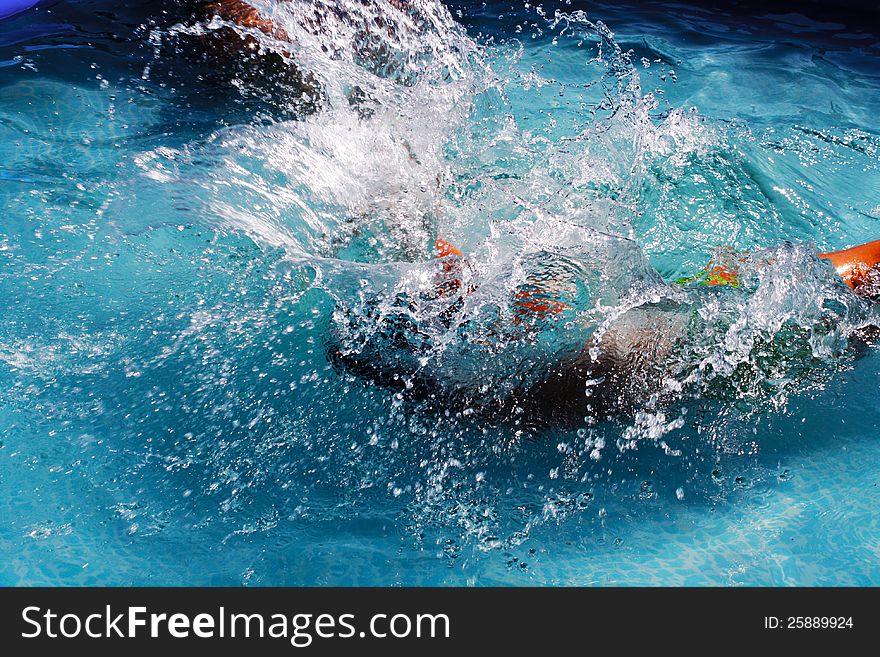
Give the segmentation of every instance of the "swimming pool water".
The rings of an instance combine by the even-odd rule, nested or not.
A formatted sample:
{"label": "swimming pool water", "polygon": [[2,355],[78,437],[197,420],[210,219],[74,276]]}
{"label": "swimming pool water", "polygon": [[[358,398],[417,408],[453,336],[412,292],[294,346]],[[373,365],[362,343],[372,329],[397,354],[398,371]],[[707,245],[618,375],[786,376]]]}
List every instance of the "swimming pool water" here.
{"label": "swimming pool water", "polygon": [[[194,55],[196,21],[181,4],[149,2],[131,10],[96,1],[46,3],[0,25],[0,585],[434,585],[553,584],[876,585],[880,579],[880,417],[876,397],[880,355],[869,337],[812,330],[826,296],[843,295],[813,254],[880,238],[880,36],[864,16],[813,8],[770,10],[735,4],[711,10],[688,4],[451,3],[449,9],[468,34],[442,32],[400,70],[435,73],[432,85],[374,82],[346,60],[312,59],[329,95],[362,84],[383,100],[371,118],[339,104],[312,113],[273,97],[247,60],[219,65]],[[393,264],[418,259],[436,213],[444,233],[487,265],[486,280],[503,280],[506,264],[521,263],[524,242],[556,239],[539,231],[558,217],[634,239],[637,252],[617,250],[603,265],[614,294],[647,262],[667,280],[699,270],[721,243],[747,250],[781,248],[782,283],[763,279],[748,291],[692,292],[718,343],[743,338],[730,324],[777,337],[773,318],[783,313],[810,333],[811,357],[699,387],[663,412],[647,404],[634,415],[543,430],[459,408],[437,409],[334,368],[326,356],[338,303],[357,305],[368,286],[416,277],[420,270]],[[497,385],[534,352],[503,352],[488,367],[479,349],[447,352]],[[875,310],[853,304],[833,315],[846,328]],[[750,366],[762,356],[751,343],[724,347]],[[581,8],[610,31],[579,21],[552,17]],[[807,243],[787,257],[783,242]],[[572,327],[558,341],[582,339]],[[446,60],[436,71],[421,58]],[[257,3],[285,18],[272,1]]]}

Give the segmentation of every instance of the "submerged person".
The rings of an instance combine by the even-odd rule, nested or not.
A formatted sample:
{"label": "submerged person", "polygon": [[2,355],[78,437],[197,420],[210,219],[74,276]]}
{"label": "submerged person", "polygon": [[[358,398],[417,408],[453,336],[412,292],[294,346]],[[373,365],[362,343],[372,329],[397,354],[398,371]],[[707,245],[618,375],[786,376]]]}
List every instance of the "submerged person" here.
{"label": "submerged person", "polygon": [[[272,115],[287,118],[303,118],[320,110],[327,103],[326,90],[309,64],[316,57],[338,58],[345,53],[370,72],[380,77],[408,84],[404,58],[399,58],[399,42],[417,37],[425,22],[425,16],[417,4],[409,0],[361,0],[357,3],[309,3],[280,0],[270,13],[245,0],[189,0],[190,17],[206,23],[208,28],[199,32],[197,48],[185,48],[188,57],[196,59],[204,72],[199,74],[217,81],[221,90],[236,89],[238,93],[258,103]],[[361,84],[355,83],[346,92],[346,102],[363,118],[372,116],[378,102]]]}
{"label": "submerged person", "polygon": [[[493,417],[509,417],[528,425],[565,424],[582,421],[586,415],[599,418],[628,413],[644,404],[651,395],[659,394],[671,375],[678,349],[686,338],[695,315],[691,306],[668,299],[634,305],[620,312],[573,353],[554,362],[538,363],[541,375],[529,378],[521,375],[522,366],[513,355],[509,362],[493,363],[488,361],[505,359],[497,345],[532,331],[532,336],[548,329],[568,333],[572,295],[570,281],[529,275],[514,288],[507,300],[506,326],[490,325],[485,334],[498,339],[477,356],[487,363],[470,369],[470,378],[453,371],[458,364],[448,361],[426,366],[438,345],[416,318],[432,313],[440,318],[470,311],[462,309],[470,296],[478,293],[481,287],[468,272],[473,264],[461,251],[443,239],[436,240],[437,280],[419,302],[402,295],[386,304],[392,311],[377,311],[377,300],[367,300],[359,317],[342,314],[342,325],[366,324],[370,337],[359,341],[338,335],[330,350],[331,360],[346,371],[388,387],[407,389],[409,396],[436,401],[438,409],[476,408]],[[880,300],[880,240],[843,250],[818,254],[821,259],[830,261],[839,276],[858,297]],[[675,281],[680,285],[741,287],[749,255],[721,252],[700,274]],[[759,271],[775,266],[771,259],[748,264]],[[448,345],[450,334],[440,327],[441,343]],[[440,299],[442,311],[431,310],[433,302]],[[474,342],[473,334],[451,338]],[[511,377],[503,375],[507,366]],[[449,322],[445,329],[456,329]]]}
{"label": "submerged person", "polygon": [[[310,92],[314,92],[314,80],[307,71],[301,71],[287,47],[295,45],[295,39],[282,24],[262,12],[247,0],[197,0],[194,14],[203,20],[219,19],[226,24],[205,34],[204,42],[213,56],[226,63],[243,57],[259,61],[271,71],[286,69],[294,76],[299,76],[300,83]],[[300,6],[298,11],[289,15],[289,20],[293,20],[306,34],[318,35],[331,17],[344,18],[357,28],[353,38],[360,43],[350,44],[361,49],[365,61],[374,60],[376,64],[383,65],[383,54],[370,45],[372,34],[384,33],[387,37],[394,37],[396,32],[390,20],[378,12],[370,19],[353,13],[340,4],[321,4],[308,7]],[[390,6],[398,12],[411,17],[415,16],[415,9],[408,0],[388,0]],[[263,48],[264,43],[254,37],[256,31],[268,38],[267,43],[274,41],[271,48]],[[370,4],[365,0],[361,0],[362,4]],[[291,0],[282,0],[283,5]]]}
{"label": "submerged person", "polygon": [[[554,422],[583,416],[584,405],[604,416],[626,411],[657,390],[668,373],[667,363],[688,330],[689,310],[670,302],[660,306],[647,304],[630,308],[596,333],[596,338],[572,356],[546,366],[542,377],[511,383],[508,395],[484,395],[483,381],[449,377],[452,383],[438,381],[438,377],[421,365],[426,355],[432,351],[431,334],[423,332],[405,313],[386,315],[374,312],[376,304],[368,301],[365,317],[342,320],[378,324],[379,340],[353,347],[342,334],[330,349],[331,360],[348,370],[385,385],[409,388],[413,394],[431,398],[457,396],[466,405],[483,395],[502,413],[514,411],[539,421]],[[320,95],[310,74],[299,71],[283,48],[292,38],[285,29],[245,0],[215,0],[203,3],[206,14],[246,29],[238,32],[227,27],[220,32],[223,49],[259,51],[259,45],[252,34],[255,29],[280,44],[280,51],[259,54],[273,65],[287,66],[311,99]],[[426,296],[446,300],[436,315],[440,322],[449,321],[477,291],[477,285],[462,274],[470,267],[468,258],[448,242],[438,238],[434,252],[440,263],[440,280]],[[517,286],[509,303],[512,312],[511,325],[545,322],[564,317],[570,302],[551,276]],[[844,250],[818,254],[831,262],[839,275],[857,296],[874,298],[880,295],[880,240]],[[726,251],[697,275],[676,281],[679,285],[740,286],[740,268],[747,256]],[[346,11],[342,6],[321,5],[314,15],[291,15],[306,33],[318,33],[324,18]],[[394,37],[392,22],[377,15],[370,23],[361,25],[365,35],[378,30]],[[383,55],[367,37],[361,46],[366,61],[382,62]],[[368,116],[370,100],[354,88],[348,102]],[[406,13],[414,10],[410,0],[388,0],[393,9]],[[489,329],[514,340],[508,327]],[[400,306],[412,306],[414,299],[400,298]]]}

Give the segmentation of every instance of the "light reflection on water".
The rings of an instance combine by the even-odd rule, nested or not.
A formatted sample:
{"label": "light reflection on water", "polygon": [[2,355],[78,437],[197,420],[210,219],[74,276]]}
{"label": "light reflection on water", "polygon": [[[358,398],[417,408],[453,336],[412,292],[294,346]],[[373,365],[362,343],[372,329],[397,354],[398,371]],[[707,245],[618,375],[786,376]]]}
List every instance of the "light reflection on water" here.
{"label": "light reflection on water", "polygon": [[[598,7],[586,15],[555,16],[550,8],[461,7],[463,28],[439,4],[424,1],[412,17],[398,16],[391,34],[366,35],[359,27],[372,11],[355,2],[314,29],[305,3],[282,4],[259,2],[293,37],[314,98],[282,93],[260,60],[224,61],[220,85],[194,51],[223,25],[182,14],[163,24],[139,15],[120,17],[132,39],[73,50],[47,34],[68,20],[88,36],[102,30],[89,2],[52,6],[56,16],[4,23],[22,37],[3,40],[1,148],[0,300],[0,478],[4,583],[382,584],[495,583],[875,583],[878,577],[875,466],[877,355],[852,333],[876,317],[874,307],[851,296],[805,241],[830,249],[878,237],[877,79],[864,64],[877,56],[869,39],[783,15],[746,22],[681,8],[664,14]],[[586,405],[561,425],[539,426],[508,401],[610,327],[667,316],[669,307],[687,319],[658,390],[635,384],[622,413],[608,419]],[[435,322],[437,300],[405,306],[435,285],[429,246],[438,231],[470,254],[474,293],[449,321]],[[571,282],[568,314],[521,336],[503,316],[511,294],[534,278]],[[719,243],[752,251],[775,266],[748,270],[741,290],[680,289],[662,282],[701,269]],[[415,367],[439,393],[433,398],[407,392],[409,351],[390,343],[382,321],[400,320],[400,304],[425,341]],[[400,378],[397,388],[373,384],[327,359],[339,348],[366,353]],[[279,45],[254,32],[265,48]]]}

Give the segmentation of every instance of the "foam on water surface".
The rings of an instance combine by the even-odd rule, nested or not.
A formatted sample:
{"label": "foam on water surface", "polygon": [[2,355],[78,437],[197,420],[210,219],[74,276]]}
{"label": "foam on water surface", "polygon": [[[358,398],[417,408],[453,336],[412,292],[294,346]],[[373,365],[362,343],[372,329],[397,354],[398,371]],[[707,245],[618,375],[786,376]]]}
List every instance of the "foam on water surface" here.
{"label": "foam on water surface", "polygon": [[[0,55],[0,172],[3,219],[0,225],[0,461],[3,579],[7,583],[401,584],[480,583],[871,583],[877,581],[876,528],[876,352],[864,328],[878,322],[876,306],[851,294],[816,252],[878,237],[877,78],[864,63],[877,56],[867,31],[822,47],[801,36],[767,45],[761,31],[802,25],[784,18],[713,18],[685,8],[629,13],[610,7],[452,6],[431,1],[318,3],[254,1],[285,33],[272,35],[181,7],[163,14],[120,14],[120,33],[98,50],[65,31],[65,20],[91,36],[103,29],[91,3],[67,3],[26,25],[13,18]],[[721,244],[744,251],[740,288],[681,287],[664,282],[700,270]],[[457,274],[469,295],[436,295],[447,271],[430,250],[438,233],[468,254]],[[520,318],[510,300],[529,285],[566,304],[560,315]],[[626,378],[586,369],[564,387],[551,386],[561,363],[593,363],[605,353],[622,360]],[[211,48],[212,37],[246,45],[233,59]],[[692,34],[695,20],[715,36],[711,43]],[[373,370],[340,365],[339,353]],[[564,405],[564,421],[540,421]]]}

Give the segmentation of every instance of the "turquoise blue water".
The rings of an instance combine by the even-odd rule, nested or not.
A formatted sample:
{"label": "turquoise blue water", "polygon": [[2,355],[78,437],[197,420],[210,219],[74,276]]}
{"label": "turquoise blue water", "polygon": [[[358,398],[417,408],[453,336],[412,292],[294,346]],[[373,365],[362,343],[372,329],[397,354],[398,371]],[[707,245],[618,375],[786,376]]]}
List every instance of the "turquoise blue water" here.
{"label": "turquoise blue water", "polygon": [[[262,57],[206,55],[205,35],[220,29],[179,4],[154,2],[130,10],[99,1],[50,3],[0,23],[0,583],[6,585],[521,585],[876,585],[880,580],[880,416],[876,397],[880,355],[866,326],[877,322],[877,307],[852,295],[815,253],[880,238],[880,37],[868,21],[832,10],[620,4],[421,3],[414,28],[400,17],[390,38],[359,36],[355,11],[322,21],[328,30],[301,28],[308,3],[255,2],[296,38],[285,48],[320,92],[308,99]],[[565,423],[546,426],[514,410],[490,415],[515,390],[643,307],[651,324],[670,315],[686,319],[659,388],[637,387],[626,409],[608,418],[584,402]],[[435,279],[429,246],[438,231],[469,254],[474,292],[450,325],[432,320],[431,307],[407,309],[427,346],[419,363],[438,396],[425,398],[405,373],[390,387],[333,363],[327,352],[369,353],[394,376],[399,344],[375,332],[377,298],[413,299]],[[561,318],[537,322],[525,339],[503,310],[511,293],[529,275],[560,281],[569,306]],[[700,270],[720,244],[751,252],[741,289],[679,288],[662,282]],[[251,35],[261,48],[280,48],[264,35]]]}

